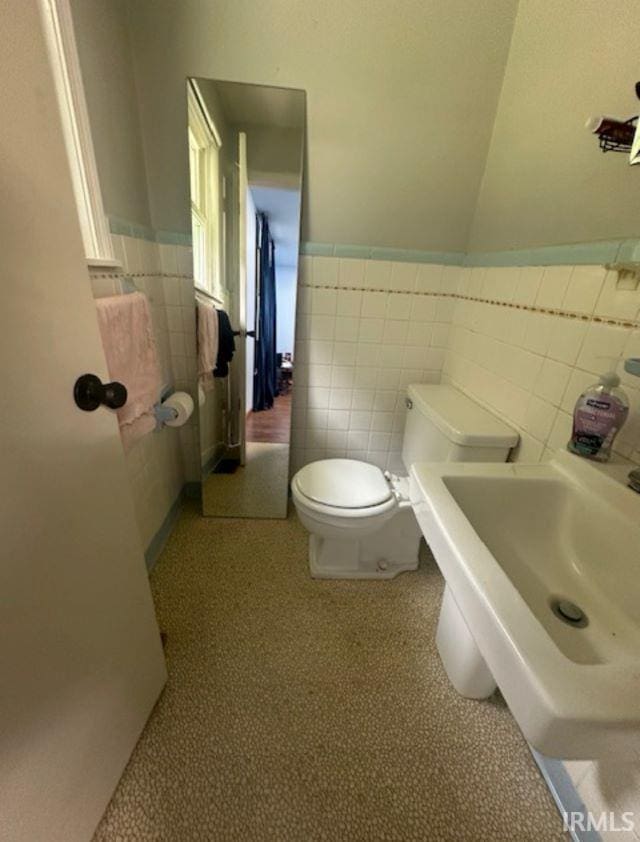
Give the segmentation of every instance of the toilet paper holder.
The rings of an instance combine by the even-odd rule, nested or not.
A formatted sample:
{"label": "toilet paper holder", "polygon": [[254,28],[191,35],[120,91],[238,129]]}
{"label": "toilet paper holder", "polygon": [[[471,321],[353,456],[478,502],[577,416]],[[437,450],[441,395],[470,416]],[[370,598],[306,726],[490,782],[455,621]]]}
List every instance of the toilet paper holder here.
{"label": "toilet paper holder", "polygon": [[161,430],[166,424],[167,420],[172,420],[177,416],[177,412],[174,407],[165,406],[164,403],[174,391],[173,386],[166,384],[161,388],[158,402],[154,405],[153,410],[156,423],[155,432]]}
{"label": "toilet paper holder", "polygon": [[[183,393],[175,390],[169,386],[165,386],[161,393],[160,400],[154,406],[154,415],[156,422],[155,430],[158,431],[167,426],[175,427],[182,426],[188,419],[193,409],[192,399],[187,393]],[[183,397],[192,404],[190,412],[182,422],[175,423],[180,417],[180,410],[174,406],[165,403],[174,395]]]}
{"label": "toilet paper holder", "polygon": [[156,430],[159,430],[166,426],[167,421],[174,420],[177,416],[177,410],[173,407],[166,406],[161,402],[154,405],[154,414],[156,422]]}

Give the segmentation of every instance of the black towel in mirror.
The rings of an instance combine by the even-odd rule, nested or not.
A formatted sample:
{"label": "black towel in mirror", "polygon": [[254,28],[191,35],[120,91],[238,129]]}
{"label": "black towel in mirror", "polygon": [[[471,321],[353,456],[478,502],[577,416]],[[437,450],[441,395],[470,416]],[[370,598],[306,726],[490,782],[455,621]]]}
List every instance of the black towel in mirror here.
{"label": "black towel in mirror", "polygon": [[212,375],[217,378],[223,378],[228,376],[229,372],[229,363],[232,361],[235,350],[235,342],[232,327],[227,313],[223,310],[218,310],[218,328],[219,338],[216,365]]}

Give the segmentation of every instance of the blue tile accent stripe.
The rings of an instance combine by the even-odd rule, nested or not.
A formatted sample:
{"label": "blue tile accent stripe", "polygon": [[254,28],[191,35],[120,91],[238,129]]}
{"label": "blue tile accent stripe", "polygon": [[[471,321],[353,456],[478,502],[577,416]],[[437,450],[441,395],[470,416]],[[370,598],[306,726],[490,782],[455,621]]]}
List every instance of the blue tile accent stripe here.
{"label": "blue tile accent stripe", "polygon": [[318,243],[307,241],[300,244],[300,253],[304,255],[332,257],[384,260],[399,262],[444,264],[449,265],[462,265],[465,255],[461,252],[446,252],[409,250],[344,244]]}
{"label": "blue tile accent stripe", "polygon": [[129,222],[118,217],[112,216],[108,216],[109,227],[112,234],[117,235],[132,236],[132,227]]}
{"label": "blue tile accent stripe", "polygon": [[[306,242],[300,241],[300,253],[305,255],[314,256],[321,256],[328,257],[335,256],[335,250],[336,246],[332,244],[316,243],[308,241]],[[350,254],[342,256],[355,257],[364,256],[359,254]],[[347,246],[346,246],[342,248],[352,248]]]}
{"label": "blue tile accent stripe", "polygon": [[184,500],[187,499],[199,499],[201,491],[201,484],[198,482],[187,482],[169,509],[160,527],[151,540],[145,551],[145,561],[148,573],[150,573],[154,567],[174,527]]}
{"label": "blue tile accent stripe", "polygon": [[444,252],[396,249],[367,246],[308,242],[302,242],[300,251],[302,255],[385,260],[404,262],[486,267],[569,265],[601,265],[609,263],[640,263],[640,239],[621,240],[539,247],[527,249],[486,252]]}
{"label": "blue tile accent stripe", "polygon": [[184,495],[184,490],[181,491],[169,509],[160,527],[151,540],[145,551],[145,561],[148,572],[150,573],[154,567],[173,529],[181,508]]}
{"label": "blue tile accent stripe", "polygon": [[352,258],[367,259],[371,257],[371,248],[365,246],[336,244],[334,247],[334,254],[336,257],[347,258]]}
{"label": "blue tile accent stripe", "polygon": [[[601,265],[609,263],[640,263],[640,239],[621,239],[617,240],[538,247],[534,248],[484,252],[448,252],[390,248],[352,244],[300,242],[300,255],[448,265],[490,267],[566,265]],[[111,234],[128,236],[168,245],[191,246],[192,239],[189,233],[153,229],[115,216],[108,216]]]}
{"label": "blue tile accent stripe", "polygon": [[620,240],[541,247],[521,250],[513,250],[490,252],[470,252],[465,256],[464,265],[469,266],[515,266],[579,264],[599,265],[618,261],[620,251],[624,244],[631,242],[637,245],[640,241],[626,241]]}
{"label": "blue tile accent stripe", "polygon": [[[553,758],[549,758],[541,754],[530,745],[531,752],[552,795],[561,815],[576,813],[583,815],[586,819],[588,811],[576,790],[573,783],[561,761]],[[575,842],[602,842],[600,834],[594,830],[581,830],[577,827],[569,830],[570,835]]]}
{"label": "blue tile accent stripe", "polygon": [[387,260],[399,262],[422,263],[434,263],[448,265],[459,265],[464,257],[464,253],[452,252],[443,252],[393,249],[387,248],[371,248],[371,259],[380,260]]}
{"label": "blue tile accent stripe", "polygon": [[192,245],[192,238],[190,234],[186,234],[181,232],[176,232],[159,230],[155,232],[156,242],[162,244],[186,246],[189,247]]}

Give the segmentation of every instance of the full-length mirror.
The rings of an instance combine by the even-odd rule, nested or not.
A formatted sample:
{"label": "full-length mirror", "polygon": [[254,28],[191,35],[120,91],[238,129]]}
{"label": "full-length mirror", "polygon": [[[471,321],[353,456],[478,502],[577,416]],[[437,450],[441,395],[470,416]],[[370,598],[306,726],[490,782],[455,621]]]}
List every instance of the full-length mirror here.
{"label": "full-length mirror", "polygon": [[199,420],[203,513],[208,516],[286,518],[287,508],[291,403],[294,384],[294,337],[305,115],[304,91],[207,79],[189,79],[187,83],[191,210],[197,319]]}

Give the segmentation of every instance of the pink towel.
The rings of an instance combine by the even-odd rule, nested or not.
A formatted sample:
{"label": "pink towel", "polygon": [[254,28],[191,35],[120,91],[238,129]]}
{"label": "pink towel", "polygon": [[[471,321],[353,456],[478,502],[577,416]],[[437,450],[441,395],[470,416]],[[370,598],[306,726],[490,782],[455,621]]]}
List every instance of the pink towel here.
{"label": "pink towel", "polygon": [[123,383],[127,389],[128,395],[126,404],[117,413],[123,444],[126,450],[139,438],[155,428],[155,419],[153,409],[160,397],[161,380],[156,347],[148,300],[144,294],[138,292],[96,299],[96,304],[100,331],[110,379]]}
{"label": "pink towel", "polygon": [[213,370],[216,366],[218,350],[218,317],[216,309],[212,305],[197,301],[197,333],[198,355],[198,377],[205,390],[213,389]]}

